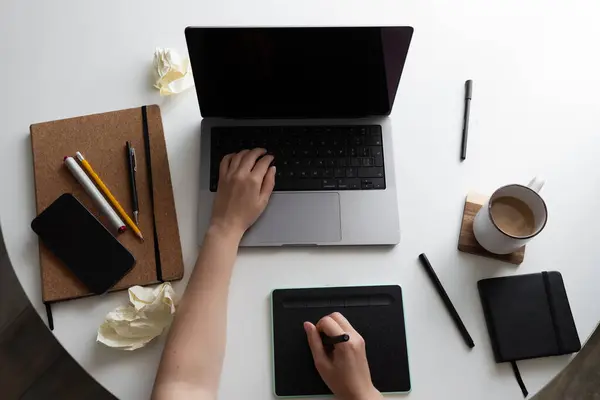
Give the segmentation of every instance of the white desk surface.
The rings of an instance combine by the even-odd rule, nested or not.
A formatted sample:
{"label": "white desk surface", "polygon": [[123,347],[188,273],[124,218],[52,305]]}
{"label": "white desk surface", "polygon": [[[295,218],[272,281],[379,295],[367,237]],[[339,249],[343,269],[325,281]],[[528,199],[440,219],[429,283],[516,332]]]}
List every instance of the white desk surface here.
{"label": "white desk surface", "polygon": [[[413,390],[408,398],[522,399],[509,365],[494,363],[475,282],[486,277],[558,270],[563,274],[579,335],[584,342],[600,320],[600,308],[597,299],[600,282],[600,213],[595,212],[600,194],[600,54],[598,50],[600,4],[596,1],[562,2],[509,0],[504,2],[409,0],[308,0],[298,1],[240,0],[161,2],[155,0],[86,2],[71,0],[60,2],[7,0],[0,11],[0,168],[2,172],[1,221],[9,255],[27,295],[45,321],[41,298],[37,238],[28,227],[35,214],[29,127],[31,123],[156,103],[161,104],[186,270],[184,281],[174,285],[181,293],[197,255],[198,160],[200,115],[194,90],[173,99],[161,99],[150,85],[149,68],[155,46],[173,47],[185,52],[184,27],[191,25],[410,25],[416,28],[392,115],[394,133],[402,240],[395,248],[316,248],[241,250],[231,286],[227,351],[220,394],[223,399],[266,399],[272,396],[269,295],[274,288],[338,285],[399,284],[403,287]],[[543,194],[550,209],[547,229],[527,247],[525,262],[519,267],[457,252],[457,241],[465,195],[471,188],[486,193],[503,184],[528,181],[536,173],[548,179]],[[96,330],[106,313],[127,300],[123,292],[53,305],[56,337],[75,359],[104,386],[121,399],[145,399],[149,397],[164,338],[134,353],[115,351],[95,343]],[[425,251],[475,340],[476,348],[468,351],[416,257]],[[571,360],[566,356],[519,362],[529,392],[536,393]],[[464,80],[474,79],[468,159],[459,163]]]}

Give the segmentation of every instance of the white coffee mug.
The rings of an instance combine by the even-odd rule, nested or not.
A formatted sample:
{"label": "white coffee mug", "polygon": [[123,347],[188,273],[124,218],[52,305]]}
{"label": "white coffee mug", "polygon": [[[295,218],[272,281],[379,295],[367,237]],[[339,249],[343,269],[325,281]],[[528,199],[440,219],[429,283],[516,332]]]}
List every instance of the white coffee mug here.
{"label": "white coffee mug", "polygon": [[[540,233],[546,225],[548,215],[546,203],[538,193],[544,185],[544,181],[536,177],[526,186],[518,184],[507,185],[497,189],[476,214],[473,225],[473,229],[476,240],[480,245],[491,253],[500,254],[509,254],[519,249]],[[491,210],[494,201],[502,197],[510,197],[518,199],[525,203],[533,213],[534,226],[533,230],[530,234],[523,236],[516,236],[503,231],[494,220]]]}

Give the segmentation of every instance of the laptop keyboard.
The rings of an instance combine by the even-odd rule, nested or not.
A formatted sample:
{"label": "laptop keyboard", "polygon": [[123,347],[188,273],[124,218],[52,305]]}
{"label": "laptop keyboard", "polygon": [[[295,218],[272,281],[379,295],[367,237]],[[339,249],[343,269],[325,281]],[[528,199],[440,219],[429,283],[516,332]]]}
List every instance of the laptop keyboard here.
{"label": "laptop keyboard", "polygon": [[377,125],[358,125],[356,126],[310,126],[214,127],[211,131],[211,166],[210,191],[216,191],[218,184],[218,174],[220,161],[227,154],[259,147],[266,148],[269,154],[273,154],[276,167],[275,191],[320,191],[343,190],[380,190],[386,187],[385,178],[381,126]]}

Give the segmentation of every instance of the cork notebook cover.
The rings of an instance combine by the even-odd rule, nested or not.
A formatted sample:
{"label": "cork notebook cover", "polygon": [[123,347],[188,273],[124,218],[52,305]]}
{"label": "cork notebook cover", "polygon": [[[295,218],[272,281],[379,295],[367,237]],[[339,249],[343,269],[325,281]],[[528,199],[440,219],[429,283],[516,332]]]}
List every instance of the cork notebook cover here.
{"label": "cork notebook cover", "polygon": [[[183,278],[183,262],[171,180],[161,116],[159,106],[153,105],[136,108],[36,124],[30,126],[33,158],[37,215],[64,193],[73,193],[114,235],[114,231],[106,218],[102,216],[93,201],[64,165],[63,160],[65,156],[74,156],[77,151],[81,152],[128,214],[132,216],[132,204],[125,145],[128,140],[136,150],[137,170],[136,174],[139,208],[139,227],[145,237],[143,242],[137,239],[130,228],[116,237],[135,257],[136,263],[133,269],[110,290],[123,290],[135,285],[146,285]],[[42,293],[44,302],[53,302],[93,295],[41,242],[39,246],[42,281]],[[147,119],[151,169],[149,172],[145,148],[144,115]],[[154,196],[154,210],[152,208],[151,189]],[[154,185],[150,188],[150,178]]]}

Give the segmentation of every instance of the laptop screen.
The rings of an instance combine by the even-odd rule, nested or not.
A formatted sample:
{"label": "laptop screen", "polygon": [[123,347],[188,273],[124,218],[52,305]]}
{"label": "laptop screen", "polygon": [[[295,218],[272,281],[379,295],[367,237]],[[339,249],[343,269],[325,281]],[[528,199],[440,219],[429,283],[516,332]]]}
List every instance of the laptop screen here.
{"label": "laptop screen", "polygon": [[188,27],[185,32],[201,113],[205,117],[248,118],[348,118],[390,114],[414,28],[408,27],[231,28],[198,28]]}

